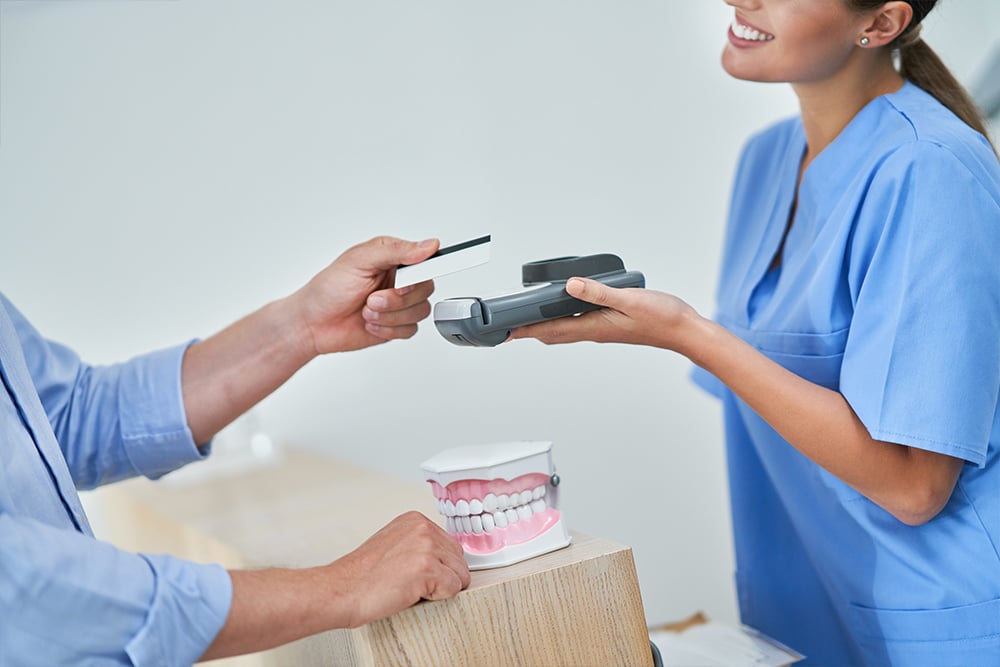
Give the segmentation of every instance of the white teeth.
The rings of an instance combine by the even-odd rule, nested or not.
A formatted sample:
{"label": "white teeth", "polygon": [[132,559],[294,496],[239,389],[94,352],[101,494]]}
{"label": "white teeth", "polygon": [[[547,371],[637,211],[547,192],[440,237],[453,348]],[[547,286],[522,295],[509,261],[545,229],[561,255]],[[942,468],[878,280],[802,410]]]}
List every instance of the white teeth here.
{"label": "white teeth", "polygon": [[522,520],[527,520],[535,515],[546,511],[548,505],[544,499],[547,491],[544,484],[512,495],[488,493],[482,500],[476,498],[453,501],[449,499],[438,499],[438,510],[445,518],[445,526],[447,531],[454,534],[475,534],[491,533],[498,528],[502,529]]}
{"label": "white teeth", "polygon": [[492,493],[485,495],[483,502],[483,511],[491,514],[498,509],[498,500],[496,495]]}
{"label": "white teeth", "polygon": [[774,39],[774,36],[769,34],[760,32],[750,27],[740,23],[734,18],[731,24],[731,30],[738,38],[750,41],[769,41]]}

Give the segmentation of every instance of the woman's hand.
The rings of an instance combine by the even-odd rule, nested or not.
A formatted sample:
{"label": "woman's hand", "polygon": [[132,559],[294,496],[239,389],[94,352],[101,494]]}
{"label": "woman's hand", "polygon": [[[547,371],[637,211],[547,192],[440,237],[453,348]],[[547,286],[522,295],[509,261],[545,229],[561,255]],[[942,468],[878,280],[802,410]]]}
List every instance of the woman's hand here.
{"label": "woman's hand", "polygon": [[682,352],[683,343],[689,329],[687,325],[701,319],[695,310],[685,302],[670,294],[642,288],[613,288],[594,280],[583,278],[570,278],[565,288],[572,297],[605,307],[574,317],[566,317],[518,328],[513,331],[510,338],[535,338],[547,344],[557,344],[584,341],[624,343],[659,347]]}

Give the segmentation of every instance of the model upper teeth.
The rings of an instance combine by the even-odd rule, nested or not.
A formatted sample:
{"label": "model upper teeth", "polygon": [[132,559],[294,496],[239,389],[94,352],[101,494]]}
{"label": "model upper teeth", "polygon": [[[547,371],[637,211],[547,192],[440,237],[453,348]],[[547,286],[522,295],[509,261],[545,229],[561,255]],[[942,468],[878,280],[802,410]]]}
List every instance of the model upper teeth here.
{"label": "model upper teeth", "polygon": [[774,36],[769,34],[760,32],[755,29],[740,23],[734,19],[731,25],[732,32],[739,38],[751,41],[766,41],[773,40]]}

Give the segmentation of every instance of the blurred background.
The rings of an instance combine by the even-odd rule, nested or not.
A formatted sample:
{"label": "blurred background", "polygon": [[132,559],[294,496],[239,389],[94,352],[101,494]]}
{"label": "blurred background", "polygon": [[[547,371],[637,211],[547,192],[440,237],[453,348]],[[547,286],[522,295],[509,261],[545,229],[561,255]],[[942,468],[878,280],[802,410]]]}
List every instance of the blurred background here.
{"label": "blurred background", "polygon": [[[737,152],[749,133],[797,109],[789,87],[734,81],[718,62],[732,12],[722,1],[596,0],[473,2],[466,0],[1,0],[0,13],[0,288],[48,337],[72,345],[90,363],[107,363],[211,333],[268,301],[293,291],[349,246],[378,234],[455,242],[489,233],[493,238],[490,264],[438,280],[434,300],[458,296],[488,296],[519,289],[521,263],[556,256],[612,252],[646,275],[648,286],[678,294],[706,314],[711,313],[723,224]],[[688,381],[689,363],[665,351],[593,344],[549,348],[530,340],[490,349],[455,348],[427,322],[412,340],[316,360],[252,412],[226,440],[265,456],[281,446],[307,447],[419,484],[419,463],[447,447],[515,440],[551,440],[562,483],[562,509],[569,528],[628,544],[634,551],[648,622],[675,620],[700,609],[717,620],[736,621],[730,522],[719,407]],[[1000,6],[995,0],[944,0],[926,22],[924,36],[963,82],[996,100]]]}

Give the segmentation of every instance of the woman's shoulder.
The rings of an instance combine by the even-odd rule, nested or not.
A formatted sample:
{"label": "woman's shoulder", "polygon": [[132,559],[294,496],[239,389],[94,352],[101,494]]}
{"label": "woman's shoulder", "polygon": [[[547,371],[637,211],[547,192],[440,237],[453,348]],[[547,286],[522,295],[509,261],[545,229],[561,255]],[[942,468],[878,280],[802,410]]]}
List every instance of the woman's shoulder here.
{"label": "woman's shoulder", "polygon": [[878,138],[869,146],[874,153],[894,154],[913,160],[939,160],[945,157],[958,163],[980,178],[995,183],[1000,179],[1000,164],[988,140],[964,122],[934,97],[912,83],[907,83],[898,92],[879,98],[877,129],[871,136]]}

